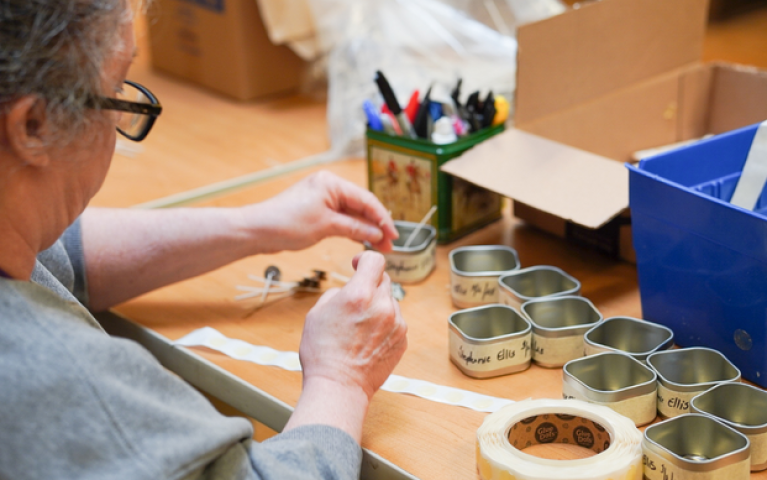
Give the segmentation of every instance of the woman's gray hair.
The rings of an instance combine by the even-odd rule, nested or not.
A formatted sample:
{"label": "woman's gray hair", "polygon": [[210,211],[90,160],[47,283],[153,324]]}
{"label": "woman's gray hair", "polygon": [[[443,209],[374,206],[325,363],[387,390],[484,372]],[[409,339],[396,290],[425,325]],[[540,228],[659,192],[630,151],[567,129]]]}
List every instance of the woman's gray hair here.
{"label": "woman's gray hair", "polygon": [[86,123],[86,104],[88,96],[101,94],[101,74],[104,63],[119,41],[119,26],[130,8],[126,0],[0,0],[0,108],[5,109],[12,102],[26,95],[36,95],[44,101],[49,118],[56,128],[73,133]]}

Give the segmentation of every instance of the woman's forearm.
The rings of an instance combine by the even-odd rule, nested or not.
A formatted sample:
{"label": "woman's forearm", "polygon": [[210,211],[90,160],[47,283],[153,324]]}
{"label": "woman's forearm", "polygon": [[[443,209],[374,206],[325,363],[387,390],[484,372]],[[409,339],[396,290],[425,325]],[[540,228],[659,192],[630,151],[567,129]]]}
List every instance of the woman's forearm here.
{"label": "woman's forearm", "polygon": [[241,225],[240,216],[235,209],[198,208],[155,210],[104,209],[86,209],[82,216],[83,245],[84,249],[90,308],[97,312],[157,288],[205,273],[257,252],[257,235],[252,228],[246,229]]}

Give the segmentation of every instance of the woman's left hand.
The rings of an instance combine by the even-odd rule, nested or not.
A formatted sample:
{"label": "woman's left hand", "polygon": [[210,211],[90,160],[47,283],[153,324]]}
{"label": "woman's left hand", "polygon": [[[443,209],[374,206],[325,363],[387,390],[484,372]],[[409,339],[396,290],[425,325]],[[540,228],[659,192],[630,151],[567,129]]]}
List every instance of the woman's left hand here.
{"label": "woman's left hand", "polygon": [[260,254],[288,250],[302,250],[330,236],[342,236],[361,242],[369,242],[374,249],[383,252],[391,252],[392,242],[398,235],[390,215],[385,208],[371,192],[326,171],[319,171],[295,184],[283,192],[261,203],[243,207],[241,211],[246,226],[251,225],[257,235],[258,245],[254,245]]}

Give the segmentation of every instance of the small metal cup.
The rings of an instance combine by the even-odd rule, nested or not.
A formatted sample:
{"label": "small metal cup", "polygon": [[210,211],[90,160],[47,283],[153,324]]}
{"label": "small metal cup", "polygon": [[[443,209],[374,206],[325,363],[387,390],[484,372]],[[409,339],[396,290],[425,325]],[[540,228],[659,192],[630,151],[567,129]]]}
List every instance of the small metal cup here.
{"label": "small metal cup", "polygon": [[583,356],[583,334],[596,324],[602,321],[602,316],[589,300],[578,296],[564,296],[560,297],[543,298],[526,302],[522,307],[522,312],[531,322],[533,326],[533,360],[538,364],[545,367],[560,367],[569,361]]}
{"label": "small metal cup", "polygon": [[569,362],[563,367],[563,398],[568,399],[572,398],[606,406],[631,419],[638,426],[648,424],[656,418],[657,377],[654,371],[626,354],[614,352],[606,352],[595,355],[576,359]]}
{"label": "small metal cup", "polygon": [[648,366],[654,370],[658,377],[658,411],[661,416],[668,418],[690,412],[690,401],[698,394],[720,383],[740,380],[741,373],[725,356],[716,350],[699,347],[694,348],[676,349],[653,353],[647,357]]}
{"label": "small metal cup", "polygon": [[581,285],[577,280],[560,269],[552,266],[533,266],[505,274],[499,277],[500,299],[502,303],[518,309],[527,301],[543,297],[564,296],[576,296],[580,294]]}
{"label": "small metal cup", "polygon": [[482,305],[498,303],[499,297],[498,276],[520,268],[517,252],[508,246],[498,245],[485,245],[483,246],[469,246],[456,248],[450,252],[449,257],[451,269],[451,297],[454,305],[459,308],[468,308]]}
{"label": "small metal cup", "polygon": [[404,283],[415,283],[424,280],[434,269],[436,265],[436,229],[430,225],[423,225],[407,248],[403,247],[410,236],[418,227],[417,223],[402,221],[395,221],[394,224],[399,234],[399,238],[393,242],[392,252],[384,254],[386,261],[386,270],[393,282]]}
{"label": "small metal cup", "polygon": [[746,436],[751,443],[751,471],[758,471],[767,469],[767,391],[742,383],[722,383],[694,397],[691,402],[691,408],[693,412],[708,415],[733,428]]}
{"label": "small metal cup", "polygon": [[611,317],[590,329],[584,336],[585,353],[587,356],[606,351],[618,351],[623,352],[642,362],[646,362],[647,357],[654,352],[669,349],[673,344],[673,331],[664,326],[630,317]]}
{"label": "small metal cup", "polygon": [[644,457],[644,478],[650,480],[676,479],[683,480],[707,480],[715,478],[725,480],[749,480],[750,443],[747,437],[735,430],[705,415],[693,414],[685,414],[650,426],[645,429],[642,445]]}
{"label": "small metal cup", "polygon": [[495,304],[462,310],[454,313],[448,319],[449,333],[449,348],[451,361],[466,375],[477,378],[485,378],[519,372],[528,368],[531,361],[531,326],[528,320],[511,307],[499,304]]}

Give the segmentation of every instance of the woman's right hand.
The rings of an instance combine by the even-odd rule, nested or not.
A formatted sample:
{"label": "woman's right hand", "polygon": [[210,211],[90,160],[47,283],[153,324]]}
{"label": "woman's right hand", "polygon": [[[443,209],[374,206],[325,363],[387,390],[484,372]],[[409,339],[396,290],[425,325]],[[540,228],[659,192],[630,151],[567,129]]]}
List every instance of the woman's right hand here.
{"label": "woman's right hand", "polygon": [[401,314],[397,301],[392,297],[390,277],[385,273],[385,260],[378,252],[366,251],[356,256],[352,262],[357,272],[343,288],[328,290],[307,315],[299,351],[305,384],[315,378],[337,383],[344,388],[361,388],[369,400],[385,381],[401,358],[407,346],[407,326]]}

